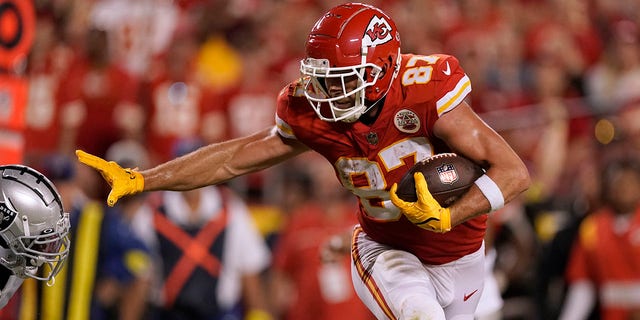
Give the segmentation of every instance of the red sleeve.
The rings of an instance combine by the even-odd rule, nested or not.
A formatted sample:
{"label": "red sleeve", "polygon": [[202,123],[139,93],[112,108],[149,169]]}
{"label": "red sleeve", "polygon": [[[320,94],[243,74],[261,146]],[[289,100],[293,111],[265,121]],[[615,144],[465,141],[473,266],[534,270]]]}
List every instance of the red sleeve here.
{"label": "red sleeve", "polygon": [[565,275],[568,282],[570,283],[588,278],[593,280],[594,276],[592,269],[595,265],[590,253],[591,252],[597,252],[598,236],[598,214],[591,214],[581,222],[577,236],[574,241],[570,255]]}
{"label": "red sleeve", "polygon": [[589,274],[587,266],[587,256],[584,248],[578,238],[575,239],[570,255],[567,267],[565,276],[568,283],[572,283],[589,278]]}
{"label": "red sleeve", "polygon": [[276,125],[279,134],[286,138],[297,139],[291,125],[295,124],[308,123],[309,119],[317,119],[315,112],[309,105],[303,93],[302,83],[297,79],[282,89],[278,95],[276,110]]}
{"label": "red sleeve", "polygon": [[403,105],[424,106],[424,126],[427,135],[432,139],[431,130],[434,124],[441,115],[453,109],[465,100],[471,91],[471,85],[470,80],[460,65],[458,59],[453,56],[444,54],[436,54],[427,56],[408,54],[404,54],[402,65],[399,75],[403,95],[394,95],[395,99],[400,99]]}
{"label": "red sleeve", "polygon": [[438,116],[449,111],[461,103],[471,91],[471,85],[470,80],[460,65],[458,59],[449,55],[435,55],[439,58],[434,66],[432,78],[435,83],[435,103]]}

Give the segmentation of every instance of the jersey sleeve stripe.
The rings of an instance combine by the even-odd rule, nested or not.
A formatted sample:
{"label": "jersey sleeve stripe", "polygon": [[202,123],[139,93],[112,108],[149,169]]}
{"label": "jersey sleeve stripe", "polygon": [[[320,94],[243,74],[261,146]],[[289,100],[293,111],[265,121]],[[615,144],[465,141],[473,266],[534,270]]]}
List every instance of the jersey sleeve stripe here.
{"label": "jersey sleeve stripe", "polygon": [[467,94],[471,92],[470,80],[467,75],[464,75],[459,81],[456,86],[453,90],[449,92],[436,102],[437,112],[439,116],[445,113],[453,108],[463,101]]}
{"label": "jersey sleeve stripe", "polygon": [[276,115],[276,124],[277,132],[282,136],[286,138],[292,139],[296,139],[295,134],[294,134],[292,129],[286,122]]}

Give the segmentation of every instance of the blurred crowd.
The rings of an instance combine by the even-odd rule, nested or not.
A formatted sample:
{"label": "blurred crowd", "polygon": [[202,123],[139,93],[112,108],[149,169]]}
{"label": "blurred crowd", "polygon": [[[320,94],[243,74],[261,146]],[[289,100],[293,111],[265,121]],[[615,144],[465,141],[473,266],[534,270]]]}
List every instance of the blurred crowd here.
{"label": "blurred crowd", "polygon": [[[400,30],[403,51],[420,54],[447,53],[456,56],[472,81],[471,106],[508,141],[528,165],[534,184],[521,198],[491,215],[487,243],[496,256],[491,271],[503,300],[501,314],[504,319],[555,319],[562,313],[572,281],[598,272],[575,272],[574,243],[583,233],[582,221],[615,200],[605,197],[617,184],[604,182],[603,171],[621,160],[637,162],[640,151],[640,0],[380,0],[368,1],[390,14]],[[276,94],[298,74],[307,33],[319,16],[339,1],[299,0],[34,0],[37,17],[35,40],[24,72],[29,81],[25,158],[25,164],[38,168],[61,186],[67,210],[87,213],[87,204],[104,206],[108,186],[91,170],[77,164],[72,151],[79,149],[133,167],[147,168],[185,153],[185,148],[217,142],[254,132],[274,123]],[[240,301],[242,316],[261,309],[276,319],[371,319],[351,291],[347,256],[320,259],[324,247],[344,240],[331,236],[355,223],[350,211],[356,204],[341,191],[325,161],[307,154],[283,165],[229,182],[225,187],[243,201],[263,244],[255,244],[260,259],[238,259],[240,284],[230,286],[219,306]],[[111,318],[139,299],[142,306],[129,309],[133,319],[152,315],[148,307],[157,301],[151,278],[164,276],[167,282],[172,274],[149,275],[157,263],[153,249],[135,229],[139,212],[164,207],[168,218],[171,210],[198,211],[199,200],[176,200],[180,205],[165,205],[153,194],[121,203],[113,228],[104,228],[111,215],[102,207],[102,238],[94,240],[100,248],[96,258],[101,266],[117,255],[108,272],[97,268],[93,294]],[[631,244],[627,256],[640,256],[640,212],[621,233]],[[630,270],[632,292],[640,297],[640,264]],[[599,298],[590,310],[592,318],[604,317],[598,310],[609,307]],[[205,258],[198,256],[191,262],[207,270]],[[640,317],[640,301],[631,301],[636,317]],[[636,193],[629,202],[640,204],[640,193]],[[128,251],[138,252],[137,259],[129,260]],[[209,276],[218,279],[214,266]],[[201,239],[195,230],[190,236]]]}

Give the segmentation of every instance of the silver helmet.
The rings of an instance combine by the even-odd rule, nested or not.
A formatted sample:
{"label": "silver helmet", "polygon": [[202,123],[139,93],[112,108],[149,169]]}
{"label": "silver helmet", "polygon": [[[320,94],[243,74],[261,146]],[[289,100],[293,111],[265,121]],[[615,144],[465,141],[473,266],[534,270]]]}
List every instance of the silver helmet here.
{"label": "silver helmet", "polygon": [[6,249],[7,254],[0,259],[0,264],[9,269],[17,276],[23,278],[28,277],[53,283],[55,275],[60,271],[69,253],[69,231],[70,225],[68,213],[64,213],[61,198],[52,182],[39,172],[29,167],[21,165],[1,165],[0,170],[0,245]]}

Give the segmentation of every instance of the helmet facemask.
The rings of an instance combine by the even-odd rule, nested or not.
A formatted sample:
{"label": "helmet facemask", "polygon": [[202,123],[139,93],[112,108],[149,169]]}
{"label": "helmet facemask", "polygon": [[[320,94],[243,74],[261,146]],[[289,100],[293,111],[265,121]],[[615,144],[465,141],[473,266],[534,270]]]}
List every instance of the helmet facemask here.
{"label": "helmet facemask", "polygon": [[[372,63],[367,63],[363,54],[363,63],[359,65],[343,67],[329,67],[329,59],[321,59],[307,58],[301,61],[301,73],[305,77],[304,92],[305,96],[321,120],[333,122],[341,121],[349,123],[356,121],[360,116],[369,110],[365,103],[365,92],[367,88],[373,86],[378,80],[382,72],[382,68]],[[334,96],[330,96],[326,83],[326,79],[339,79],[342,87],[342,94]],[[343,108],[336,105],[336,102],[353,96],[355,100],[353,106],[348,108]],[[354,79],[356,80],[356,85],[354,89],[348,90],[346,84]],[[328,107],[322,108],[324,102]]]}
{"label": "helmet facemask", "polygon": [[[53,283],[55,280],[54,278],[62,268],[68,255],[70,242],[68,233],[70,227],[68,213],[64,213],[64,217],[57,222],[55,228],[49,228],[45,229],[39,234],[32,236],[27,215],[22,217],[22,226],[24,231],[24,235],[16,236],[12,242],[7,242],[12,254],[9,257],[0,259],[0,263],[13,271],[19,277],[24,278],[28,277]],[[7,241],[3,232],[2,236],[4,241]]]}

